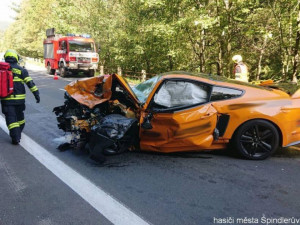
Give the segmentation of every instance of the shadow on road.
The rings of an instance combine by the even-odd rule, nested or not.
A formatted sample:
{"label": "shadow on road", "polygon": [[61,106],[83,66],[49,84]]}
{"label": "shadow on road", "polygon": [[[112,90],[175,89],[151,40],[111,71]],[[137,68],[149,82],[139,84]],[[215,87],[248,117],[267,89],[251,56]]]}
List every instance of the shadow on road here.
{"label": "shadow on road", "polygon": [[[99,167],[116,168],[127,167],[132,164],[146,162],[156,162],[177,161],[181,159],[202,160],[207,160],[215,158],[216,160],[221,159],[246,160],[241,157],[234,151],[230,148],[225,149],[217,150],[211,150],[195,152],[186,152],[168,153],[168,154],[156,152],[144,152],[140,151],[130,152],[126,152],[118,155],[106,156],[106,162],[97,162],[89,158],[87,151],[66,149],[64,150],[70,150],[79,157],[86,161],[87,164],[93,167]],[[277,158],[300,158],[300,147],[291,147],[289,148],[279,148],[277,151],[272,157]]]}
{"label": "shadow on road", "polygon": [[293,147],[283,148],[279,148],[273,156],[273,157],[284,158],[300,158],[300,146],[291,146]]}

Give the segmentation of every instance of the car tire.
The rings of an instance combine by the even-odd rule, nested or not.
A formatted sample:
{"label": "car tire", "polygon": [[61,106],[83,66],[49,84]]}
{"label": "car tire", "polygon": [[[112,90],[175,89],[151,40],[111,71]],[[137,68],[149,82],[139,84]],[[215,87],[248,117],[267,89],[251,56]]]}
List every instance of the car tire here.
{"label": "car tire", "polygon": [[101,148],[97,148],[97,145],[92,147],[91,146],[89,143],[87,147],[88,149],[89,158],[99,163],[104,163],[102,162],[106,161],[106,158],[103,153],[103,149]]}
{"label": "car tire", "polygon": [[114,149],[110,148],[106,148],[104,149],[103,150],[103,154],[106,155],[116,155],[120,153]]}
{"label": "car tire", "polygon": [[48,63],[47,66],[47,73],[50,75],[54,75],[55,73],[55,69],[52,69],[50,63]]}
{"label": "car tire", "polygon": [[72,76],[78,76],[79,75],[79,71],[77,70],[72,70]]}
{"label": "car tire", "polygon": [[261,160],[265,159],[269,157],[278,149],[279,145],[279,135],[278,131],[275,126],[271,123],[267,121],[263,120],[251,120],[241,125],[235,133],[233,139],[233,146],[242,157],[253,160]]}

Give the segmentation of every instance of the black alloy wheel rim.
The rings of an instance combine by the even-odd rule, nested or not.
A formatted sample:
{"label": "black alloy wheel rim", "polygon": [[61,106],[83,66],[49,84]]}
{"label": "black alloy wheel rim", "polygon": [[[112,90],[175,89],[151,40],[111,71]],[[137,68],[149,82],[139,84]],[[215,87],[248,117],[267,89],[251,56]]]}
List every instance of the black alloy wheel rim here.
{"label": "black alloy wheel rim", "polygon": [[276,143],[276,136],[271,128],[267,126],[257,124],[245,129],[240,138],[240,143],[245,153],[249,156],[254,158],[258,158],[270,155],[273,151],[274,147]]}

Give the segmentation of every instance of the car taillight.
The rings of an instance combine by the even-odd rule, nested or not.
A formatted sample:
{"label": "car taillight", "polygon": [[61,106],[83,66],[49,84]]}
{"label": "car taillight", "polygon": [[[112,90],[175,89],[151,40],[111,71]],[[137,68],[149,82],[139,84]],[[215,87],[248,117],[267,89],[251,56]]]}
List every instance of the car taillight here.
{"label": "car taillight", "polygon": [[76,61],[76,57],[70,57],[70,61]]}
{"label": "car taillight", "polygon": [[92,58],[92,62],[97,62],[98,60],[98,58]]}

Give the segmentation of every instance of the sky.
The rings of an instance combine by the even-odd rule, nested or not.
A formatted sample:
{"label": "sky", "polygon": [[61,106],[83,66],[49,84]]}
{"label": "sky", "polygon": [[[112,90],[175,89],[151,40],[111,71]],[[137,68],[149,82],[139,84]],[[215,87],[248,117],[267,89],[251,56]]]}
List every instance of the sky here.
{"label": "sky", "polygon": [[0,21],[2,22],[6,22],[10,23],[13,22],[13,18],[15,17],[15,12],[9,7],[13,4],[11,3],[14,2],[18,4],[22,1],[20,0],[0,0]]}

